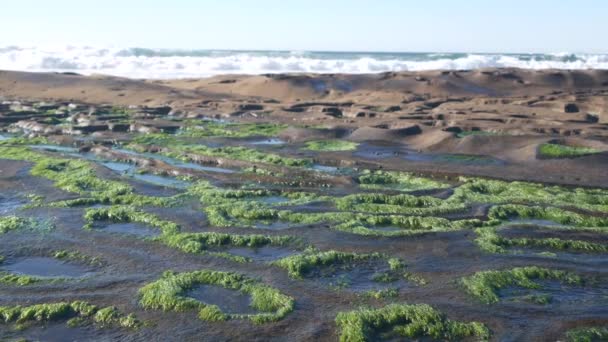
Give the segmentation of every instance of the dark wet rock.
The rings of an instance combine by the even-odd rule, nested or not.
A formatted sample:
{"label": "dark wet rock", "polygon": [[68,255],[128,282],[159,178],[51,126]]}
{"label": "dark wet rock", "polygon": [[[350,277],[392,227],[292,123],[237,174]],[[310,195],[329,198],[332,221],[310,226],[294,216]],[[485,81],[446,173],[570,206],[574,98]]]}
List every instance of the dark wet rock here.
{"label": "dark wet rock", "polygon": [[107,131],[109,127],[108,126],[108,125],[102,122],[90,122],[88,123],[83,125],[75,126],[72,127],[73,130],[80,131],[84,133],[90,133],[102,131]]}
{"label": "dark wet rock", "polygon": [[576,104],[572,103],[569,103],[564,106],[564,112],[567,113],[577,113],[580,111],[578,106]]}
{"label": "dark wet rock", "polygon": [[462,128],[455,126],[451,126],[443,129],[443,131],[455,133],[461,133],[463,131]]}
{"label": "dark wet rock", "polygon": [[599,121],[599,116],[595,114],[587,113],[585,117],[585,121],[589,122],[590,123],[598,123]]}
{"label": "dark wet rock", "polygon": [[322,113],[323,113],[326,115],[331,116],[337,118],[341,118],[343,115],[343,113],[341,109],[336,107],[326,107],[322,109]]}
{"label": "dark wet rock", "polygon": [[395,105],[396,106],[390,106],[385,109],[385,112],[395,112],[400,111],[403,109],[399,106]]}
{"label": "dark wet rock", "polygon": [[125,132],[129,131],[130,127],[130,124],[126,123],[109,123],[107,128],[113,132]]}
{"label": "dark wet rock", "polygon": [[142,108],[139,110],[140,112],[156,116],[165,116],[169,114],[171,112],[172,108],[169,106],[162,106],[160,107],[148,107]]}
{"label": "dark wet rock", "polygon": [[240,104],[238,108],[243,111],[256,111],[263,110],[264,108],[264,106],[257,104]]}

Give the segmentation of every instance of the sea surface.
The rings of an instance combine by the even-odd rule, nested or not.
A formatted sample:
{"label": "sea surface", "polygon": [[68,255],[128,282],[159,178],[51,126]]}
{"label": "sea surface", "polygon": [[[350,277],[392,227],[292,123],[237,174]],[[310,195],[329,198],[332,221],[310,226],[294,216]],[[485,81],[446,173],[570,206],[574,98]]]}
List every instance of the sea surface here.
{"label": "sea surface", "polygon": [[515,67],[529,69],[608,69],[608,54],[583,54],[565,53],[543,54],[457,53],[404,53],[382,52],[333,52],[311,51],[246,51],[126,48],[108,48],[73,46],[36,47],[16,46],[0,47],[0,70],[73,72],[83,74],[106,74],[138,78],[174,78],[205,77],[222,74],[311,73],[378,73],[392,71],[413,71],[443,69],[456,70],[474,69],[492,67]]}

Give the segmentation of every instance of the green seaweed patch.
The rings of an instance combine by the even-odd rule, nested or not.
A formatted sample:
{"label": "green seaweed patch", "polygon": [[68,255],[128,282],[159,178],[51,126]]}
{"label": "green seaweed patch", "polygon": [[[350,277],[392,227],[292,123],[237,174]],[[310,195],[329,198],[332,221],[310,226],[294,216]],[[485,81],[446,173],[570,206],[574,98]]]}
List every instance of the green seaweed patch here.
{"label": "green seaweed patch", "polygon": [[284,166],[297,167],[309,166],[312,162],[307,159],[303,159],[284,157],[277,154],[264,152],[256,149],[236,146],[211,147],[203,145],[190,145],[171,136],[163,134],[149,134],[136,137],[127,147],[137,151],[144,151],[151,145],[164,146],[163,150],[156,153],[161,155],[188,162],[192,159],[184,154],[191,154],[212,157],[218,157],[255,163],[261,163]]}
{"label": "green seaweed patch", "polygon": [[179,225],[173,222],[162,219],[156,215],[140,210],[132,206],[125,206],[115,205],[115,206],[99,208],[90,208],[86,209],[84,216],[86,222],[85,229],[92,229],[96,221],[109,221],[117,223],[139,223],[156,228],[160,229],[163,235],[170,235],[178,233],[180,229]]}
{"label": "green seaweed patch", "polygon": [[29,326],[41,323],[64,320],[67,321],[68,326],[74,326],[89,322],[95,323],[101,327],[118,327],[132,329],[136,329],[140,327],[141,323],[133,314],[125,315],[119,312],[117,308],[113,307],[100,308],[92,304],[81,301],[38,304],[27,306],[0,306],[0,322],[5,324],[14,323],[16,329],[23,329]]}
{"label": "green seaweed patch", "polygon": [[608,327],[584,327],[580,328],[572,329],[566,332],[566,340],[569,342],[587,342],[604,341],[608,340]]}
{"label": "green seaweed patch", "polygon": [[391,258],[383,254],[379,253],[362,254],[336,251],[327,251],[319,252],[314,250],[310,250],[300,254],[289,256],[270,263],[286,270],[289,276],[296,279],[301,279],[305,277],[307,273],[316,268],[330,267],[339,265],[348,266],[355,266],[359,263],[376,260],[381,261],[385,261],[388,267],[386,272],[375,275],[373,281],[378,282],[390,283],[403,278],[416,284],[422,285],[426,283],[422,278],[405,271],[406,266],[404,262],[397,258]]}
{"label": "green seaweed patch", "polygon": [[[562,251],[589,253],[608,253],[608,245],[600,243],[591,242],[582,240],[578,240],[554,238],[506,238],[499,235],[499,228],[493,227],[484,227],[475,229],[477,236],[475,240],[476,244],[483,250],[492,253],[507,253],[509,248],[517,247],[524,248],[541,248]],[[550,257],[554,257],[554,254],[549,254]],[[574,229],[568,229],[569,231]]]}
{"label": "green seaweed patch", "polygon": [[348,151],[355,150],[359,144],[354,142],[343,140],[318,140],[314,141],[309,141],[305,143],[306,149],[313,151],[333,152],[344,151]]}
{"label": "green seaweed patch", "polygon": [[51,203],[50,206],[61,207],[69,207],[82,205],[105,204],[128,204],[141,206],[145,205],[162,206],[169,206],[175,204],[176,197],[163,198],[139,195],[134,193],[132,187],[125,183],[117,181],[103,179],[98,177],[93,166],[90,162],[82,160],[52,157],[36,152],[24,147],[0,147],[0,159],[19,160],[27,161],[35,163],[30,172],[34,176],[42,177],[53,181],[55,186],[62,190],[85,196],[77,199]]}
{"label": "green seaweed patch", "polygon": [[78,251],[70,250],[59,250],[52,252],[51,256],[59,260],[70,261],[74,261],[87,264],[88,265],[98,267],[104,265],[103,260],[98,257],[93,257],[85,254]]}
{"label": "green seaweed patch", "polygon": [[4,140],[0,140],[0,146],[15,146],[36,145],[40,145],[49,144],[48,140],[44,137],[35,137],[31,138],[21,137],[15,137]]}
{"label": "green seaweed patch", "polygon": [[504,221],[515,218],[524,219],[536,219],[552,221],[562,225],[566,225],[583,228],[584,227],[608,228],[608,218],[581,214],[571,211],[553,207],[530,206],[511,204],[494,206],[489,210],[488,218],[492,220]]}
{"label": "green seaweed patch", "polygon": [[35,231],[39,232],[44,231],[49,231],[54,228],[54,224],[50,221],[46,220],[42,221],[30,218],[25,218],[14,216],[6,216],[4,217],[0,217],[0,234],[6,233],[10,231]]}
{"label": "green seaweed patch", "polygon": [[572,158],[590,155],[600,153],[603,151],[594,148],[574,146],[570,146],[553,143],[545,143],[539,146],[538,151],[539,155],[544,158]]}
{"label": "green seaweed patch", "polygon": [[[276,289],[247,277],[236,273],[205,270],[192,272],[184,273],[165,272],[159,280],[148,284],[140,290],[140,304],[146,309],[181,312],[193,310],[197,310],[200,319],[208,321],[222,321],[232,319],[248,319],[257,324],[261,324],[281,320],[294,309],[294,299],[283,294]],[[218,286],[237,291],[251,296],[251,307],[261,312],[256,314],[229,314],[222,312],[216,305],[209,305],[184,295],[190,290],[197,286],[202,284]]]}
{"label": "green seaweed patch", "polygon": [[392,195],[372,193],[359,193],[333,199],[338,209],[359,212],[387,214],[428,215],[433,216],[463,211],[468,208],[467,204],[450,202],[429,196],[417,196],[406,194]]}
{"label": "green seaweed patch", "polygon": [[439,182],[429,178],[421,177],[417,176],[412,173],[393,171],[376,171],[364,170],[357,180],[362,188],[367,189],[381,189],[405,191],[413,191],[448,188],[450,185],[446,183]]}
{"label": "green seaweed patch", "polygon": [[461,279],[461,283],[467,293],[485,304],[493,304],[500,301],[498,291],[504,288],[511,287],[520,287],[528,289],[542,289],[542,285],[537,282],[539,280],[554,280],[569,285],[582,285],[584,281],[581,277],[573,273],[567,271],[544,268],[534,266],[527,267],[519,267],[508,270],[497,270],[481,271],[467,277]]}
{"label": "green seaweed patch", "polygon": [[191,138],[218,137],[241,138],[260,136],[276,136],[287,127],[287,125],[270,123],[223,123],[208,121],[202,122],[190,122],[187,126],[183,128],[179,135],[180,136]]}
{"label": "green seaweed patch", "polygon": [[376,340],[382,333],[388,331],[390,335],[413,339],[427,337],[439,340],[457,341],[469,338],[482,341],[488,340],[490,335],[488,328],[484,324],[477,322],[461,322],[448,319],[443,313],[426,304],[393,304],[377,309],[370,309],[364,308],[352,311],[337,313],[336,323],[340,331],[340,342],[360,342]]}
{"label": "green seaweed patch", "polygon": [[206,254],[225,258],[239,262],[251,262],[250,258],[239,256],[224,252],[213,251],[214,248],[239,247],[257,248],[265,246],[282,246],[295,244],[298,242],[296,238],[289,236],[242,235],[218,233],[214,232],[205,232],[201,233],[180,233],[168,235],[163,235],[157,239],[172,248],[174,248],[186,253],[195,254]]}
{"label": "green seaweed patch", "polygon": [[456,188],[453,195],[447,201],[458,203],[481,203],[500,204],[513,203],[533,205],[543,204],[552,206],[571,207],[594,211],[608,212],[608,190],[600,189],[587,189],[579,188],[573,189],[557,186],[549,186],[542,184],[516,181],[511,182],[478,178],[472,178],[460,177],[460,180],[463,184]]}
{"label": "green seaweed patch", "polygon": [[431,233],[437,233],[455,231],[475,228],[483,224],[480,220],[474,219],[451,221],[447,219],[438,217],[420,216],[379,215],[378,215],[355,215],[355,219],[331,227],[337,230],[359,235],[370,236],[381,236],[390,237],[407,236]]}

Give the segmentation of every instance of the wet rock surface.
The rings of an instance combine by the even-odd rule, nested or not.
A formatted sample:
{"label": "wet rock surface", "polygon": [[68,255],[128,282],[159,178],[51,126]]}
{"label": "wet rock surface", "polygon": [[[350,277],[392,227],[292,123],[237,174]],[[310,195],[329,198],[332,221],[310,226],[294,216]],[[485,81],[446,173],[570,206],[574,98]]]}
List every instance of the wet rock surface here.
{"label": "wet rock surface", "polygon": [[[608,268],[606,253],[569,250],[537,245],[505,247],[504,253],[487,252],[479,243],[483,228],[496,228],[497,236],[504,239],[569,240],[606,245],[606,207],[606,131],[603,107],[605,88],[582,90],[575,99],[567,89],[553,95],[530,86],[524,94],[518,84],[545,84],[548,74],[456,72],[445,74],[390,73],[373,79],[394,92],[368,96],[367,77],[259,76],[263,82],[292,82],[312,91],[298,95],[299,101],[275,92],[272,98],[241,98],[236,94],[201,97],[197,90],[181,90],[163,104],[155,100],[137,105],[15,99],[0,104],[0,151],[0,215],[53,222],[54,230],[14,229],[2,235],[0,273],[64,279],[61,283],[47,282],[26,286],[0,285],[0,306],[83,300],[100,305],[112,305],[152,323],[137,331],[89,326],[68,329],[64,324],[33,325],[22,331],[0,324],[0,339],[24,337],[35,340],[337,340],[336,314],[363,306],[379,307],[392,303],[427,303],[458,320],[483,322],[492,330],[492,341],[559,340],[568,328],[608,324],[605,282]],[[161,310],[144,310],[138,303],[138,291],[167,271],[190,272],[203,269],[236,272],[267,283],[295,299],[295,310],[279,322],[260,325],[237,319],[223,322],[202,322],[195,312],[166,313]],[[486,306],[464,293],[458,280],[479,271],[508,269],[529,265],[572,271],[590,280],[582,286],[565,286],[543,281],[539,289],[508,288],[500,292],[501,302]],[[387,261],[315,265],[298,280],[271,263],[303,253],[332,250],[360,254],[377,252],[404,262],[401,278],[382,277],[390,270]],[[588,222],[510,217],[491,227],[492,208],[505,204],[554,207],[567,211],[584,202],[588,207],[577,207],[574,212],[595,218]],[[251,305],[251,296],[219,286],[199,285],[182,295],[236,314],[259,314]],[[465,182],[460,176],[542,183],[540,190],[474,184],[475,195],[463,209],[439,211],[436,203],[461,204]],[[552,159],[537,159],[538,147],[558,139],[565,146],[583,146],[600,151],[592,156]],[[377,187],[363,187],[360,178],[364,171],[405,172],[447,185],[437,189],[415,178],[386,179],[378,173]],[[62,249],[103,259],[103,269],[43,256],[45,251]],[[116,207],[132,207],[143,213],[141,217],[126,217],[120,212],[95,220],[91,229],[85,229],[87,211]],[[353,151],[311,151],[304,148],[309,140],[337,140],[358,143]],[[72,174],[83,182],[46,178],[50,172],[69,172],[66,160],[83,161],[91,167]],[[221,239],[219,233],[234,237],[253,235],[298,239],[285,244]],[[571,190],[567,199],[547,196],[527,202],[517,195],[535,196],[555,191],[554,184]],[[18,148],[36,153],[28,160],[16,160],[7,150]],[[413,217],[433,217],[439,220],[416,231]],[[350,195],[379,194],[368,201],[339,202]],[[86,177],[90,171],[100,180],[115,181],[104,190]],[[389,298],[369,296],[368,291],[393,290]],[[180,225],[176,235],[167,236],[166,221]],[[216,84],[239,85],[244,81],[240,76]],[[427,88],[443,83],[450,95]],[[485,79],[494,79],[505,87],[495,90]],[[410,207],[409,195],[427,201]],[[405,272],[425,280],[423,284],[405,278]],[[473,219],[478,226],[461,223]],[[407,94],[397,91],[411,86]]]}

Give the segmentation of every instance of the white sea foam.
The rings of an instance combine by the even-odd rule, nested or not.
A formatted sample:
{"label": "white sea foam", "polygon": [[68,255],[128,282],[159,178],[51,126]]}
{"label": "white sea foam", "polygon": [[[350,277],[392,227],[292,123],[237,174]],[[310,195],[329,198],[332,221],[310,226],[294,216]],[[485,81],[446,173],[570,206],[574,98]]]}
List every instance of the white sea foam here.
{"label": "white sea foam", "polygon": [[545,54],[489,54],[439,53],[354,53],[348,52],[264,51],[169,50],[165,49],[73,47],[26,47],[10,46],[0,48],[0,70],[75,72],[85,74],[105,74],[141,78],[166,78],[203,77],[221,74],[249,74],[310,72],[315,73],[376,73],[390,71],[412,71],[442,69],[460,70],[493,67],[514,67],[530,69],[608,69],[608,54],[573,54],[567,53]]}

